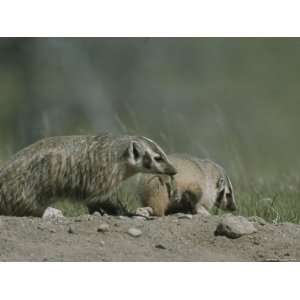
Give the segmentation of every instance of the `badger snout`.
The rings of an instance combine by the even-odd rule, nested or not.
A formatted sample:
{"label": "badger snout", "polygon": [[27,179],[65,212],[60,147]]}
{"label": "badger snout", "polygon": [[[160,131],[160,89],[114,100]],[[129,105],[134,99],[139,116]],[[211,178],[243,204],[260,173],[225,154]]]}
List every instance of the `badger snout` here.
{"label": "badger snout", "polygon": [[237,207],[235,203],[231,203],[227,206],[227,210],[232,211],[236,211],[237,209]]}
{"label": "badger snout", "polygon": [[174,166],[170,165],[169,165],[165,168],[164,173],[168,175],[173,176],[177,174],[177,170]]}
{"label": "badger snout", "polygon": [[231,194],[230,194],[225,198],[227,198],[226,209],[230,211],[233,211],[237,210],[237,206],[234,200],[233,199]]}

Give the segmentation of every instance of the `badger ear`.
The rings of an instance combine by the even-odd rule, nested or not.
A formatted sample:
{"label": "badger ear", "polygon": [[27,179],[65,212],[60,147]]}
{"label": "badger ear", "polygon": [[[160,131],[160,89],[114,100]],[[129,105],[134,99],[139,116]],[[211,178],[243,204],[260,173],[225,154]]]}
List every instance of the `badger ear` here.
{"label": "badger ear", "polygon": [[220,192],[225,189],[226,183],[225,179],[222,177],[221,176],[217,182],[217,188],[219,192]]}
{"label": "badger ear", "polygon": [[139,160],[140,159],[142,155],[141,150],[139,146],[135,141],[131,141],[126,151],[126,156],[131,160],[135,162]]}
{"label": "badger ear", "polygon": [[232,194],[235,193],[233,191],[233,187],[231,182],[228,176],[226,176],[226,177],[228,184],[229,189]]}
{"label": "badger ear", "polygon": [[232,184],[228,176],[226,176],[228,184],[229,192],[226,196],[227,200],[227,208],[230,210],[235,210],[237,209],[237,205],[236,205],[234,193]]}

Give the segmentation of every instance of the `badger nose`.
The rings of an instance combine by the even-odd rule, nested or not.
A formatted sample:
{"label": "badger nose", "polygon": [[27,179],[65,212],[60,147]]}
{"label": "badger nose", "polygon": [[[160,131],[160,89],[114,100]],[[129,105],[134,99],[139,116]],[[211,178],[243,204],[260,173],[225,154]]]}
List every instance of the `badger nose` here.
{"label": "badger nose", "polygon": [[165,169],[165,173],[168,175],[172,176],[177,174],[177,172],[176,168],[171,165],[167,166],[167,168]]}

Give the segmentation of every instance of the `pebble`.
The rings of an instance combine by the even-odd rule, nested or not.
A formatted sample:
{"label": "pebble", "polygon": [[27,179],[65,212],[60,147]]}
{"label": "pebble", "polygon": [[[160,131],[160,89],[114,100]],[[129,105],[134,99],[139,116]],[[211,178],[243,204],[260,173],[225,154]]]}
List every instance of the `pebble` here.
{"label": "pebble", "polygon": [[140,229],[132,227],[133,228],[129,228],[128,233],[130,235],[133,237],[138,237],[142,235],[142,231]]}
{"label": "pebble", "polygon": [[254,226],[253,223],[249,222],[245,217],[239,216],[234,216],[230,214],[228,214],[223,216],[215,231],[215,235],[218,236],[225,236],[233,239],[238,238],[244,235],[248,235],[257,232],[257,230]]}
{"label": "pebble", "polygon": [[144,221],[147,219],[145,217],[141,216],[134,216],[133,219],[136,220]]}
{"label": "pebble", "polygon": [[100,217],[101,217],[101,216],[100,212],[96,211],[93,213],[93,216]]}
{"label": "pebble", "polygon": [[64,217],[62,211],[58,209],[52,207],[48,207],[44,212],[42,218],[42,219],[46,220],[53,219],[63,218]]}
{"label": "pebble", "polygon": [[147,217],[151,217],[149,216],[153,215],[153,209],[150,207],[139,207],[141,208],[137,208],[135,212],[135,214],[140,216]]}
{"label": "pebble", "polygon": [[107,232],[109,229],[109,225],[105,223],[104,223],[100,224],[101,225],[97,228],[97,232]]}
{"label": "pebble", "polygon": [[183,215],[179,215],[178,218],[181,219],[189,219],[190,220],[194,217],[190,214],[181,214]]}
{"label": "pebble", "polygon": [[105,243],[102,239],[100,242],[101,247],[102,246],[106,245],[105,244]]}
{"label": "pebble", "polygon": [[157,244],[156,246],[155,244],[155,248],[164,250],[167,248],[165,246],[161,244]]}
{"label": "pebble", "polygon": [[77,217],[76,217],[74,221],[77,222],[87,221],[91,221],[92,219],[92,215],[86,214],[82,215],[81,215]]}
{"label": "pebble", "polygon": [[50,233],[56,233],[56,230],[54,229],[50,229]]}
{"label": "pebble", "polygon": [[123,220],[129,220],[129,218],[125,216],[120,215],[119,217],[118,215],[118,219]]}

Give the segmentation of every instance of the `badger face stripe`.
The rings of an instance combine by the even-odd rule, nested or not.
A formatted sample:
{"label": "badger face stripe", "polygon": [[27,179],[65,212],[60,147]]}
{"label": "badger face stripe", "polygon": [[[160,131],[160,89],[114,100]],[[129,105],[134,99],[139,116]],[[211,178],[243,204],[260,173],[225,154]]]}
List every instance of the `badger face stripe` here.
{"label": "badger face stripe", "polygon": [[152,140],[143,136],[141,136],[142,139],[146,141],[153,146],[154,146],[154,149],[157,150],[156,152],[161,154],[159,156],[163,157],[161,158],[163,159],[167,157],[165,153],[162,148],[158,145]]}
{"label": "badger face stripe", "polygon": [[148,155],[150,154],[146,152],[144,155],[143,160],[143,167],[146,169],[150,170],[152,167],[152,160],[150,155]]}
{"label": "badger face stripe", "polygon": [[224,197],[225,191],[225,189],[224,189],[219,192],[215,203],[216,207],[220,207],[222,203],[222,201]]}
{"label": "badger face stripe", "polygon": [[139,159],[140,155],[140,154],[137,148],[137,144],[135,143],[134,142],[132,146],[133,148],[133,155],[135,160],[137,161]]}

